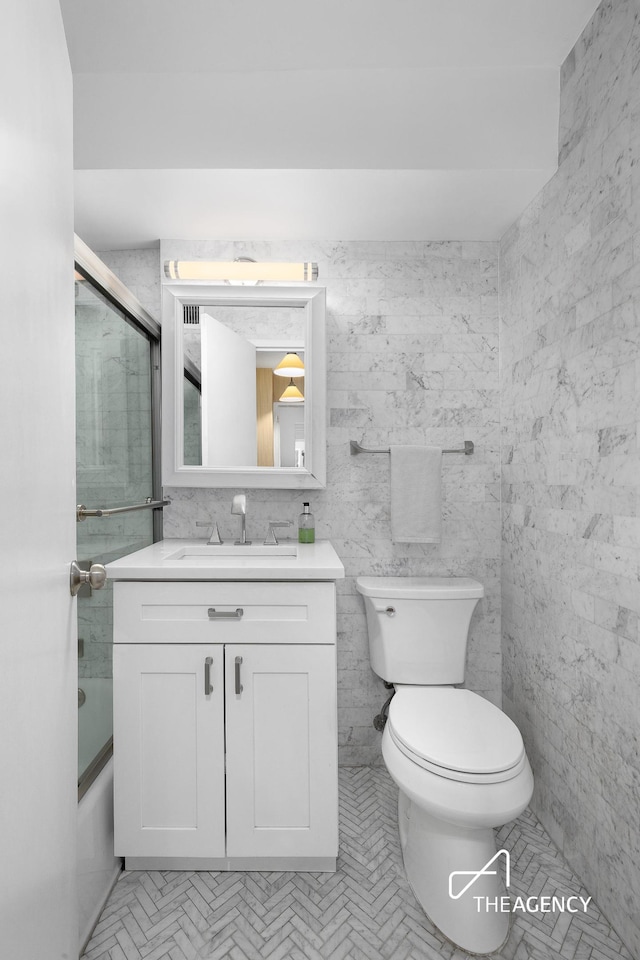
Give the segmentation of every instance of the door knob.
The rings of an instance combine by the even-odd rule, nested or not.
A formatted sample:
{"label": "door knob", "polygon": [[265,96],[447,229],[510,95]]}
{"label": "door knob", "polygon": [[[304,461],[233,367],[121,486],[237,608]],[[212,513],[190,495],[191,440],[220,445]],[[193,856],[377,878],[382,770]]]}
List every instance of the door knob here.
{"label": "door knob", "polygon": [[76,596],[83,585],[87,584],[93,589],[100,589],[104,587],[107,579],[107,574],[104,565],[97,563],[92,563],[88,570],[82,570],[75,559],[70,566],[70,591],[72,596]]}

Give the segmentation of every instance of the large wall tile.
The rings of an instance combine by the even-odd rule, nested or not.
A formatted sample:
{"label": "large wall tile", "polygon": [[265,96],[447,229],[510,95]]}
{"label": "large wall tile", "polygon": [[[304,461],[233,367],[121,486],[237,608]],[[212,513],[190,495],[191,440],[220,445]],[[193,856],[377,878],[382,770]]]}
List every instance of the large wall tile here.
{"label": "large wall tile", "polygon": [[500,254],[503,526],[502,605],[504,706],[522,729],[536,780],[534,805],[545,826],[635,954],[640,955],[638,895],[640,763],[639,520],[640,465],[638,455],[640,344],[640,182],[637,177],[639,150],[640,9],[634,0],[604,0],[564,65],[560,121],[560,165],[557,174],[502,240]]}
{"label": "large wall tile", "polygon": [[[381,763],[380,737],[371,724],[388,694],[370,668],[364,609],[353,580],[360,575],[452,575],[477,577],[488,591],[472,621],[466,684],[499,704],[501,696],[500,681],[499,486],[498,249],[495,243],[283,242],[264,243],[162,241],[160,258],[195,258],[316,259],[327,295],[328,361],[328,473],[326,490],[310,493],[318,537],[331,539],[346,568],[346,581],[338,585],[338,671],[340,759],[342,763]],[[476,442],[475,456],[446,455],[443,467],[443,539],[440,545],[392,544],[390,532],[389,459],[384,456],[350,456],[349,440],[353,438],[373,447],[395,443],[428,443],[459,448],[465,438]],[[217,518],[223,537],[235,532],[228,490],[165,489],[173,503],[165,512],[165,537],[203,536],[195,521]],[[248,491],[248,532],[255,540],[264,536],[269,518],[297,519],[303,496],[289,491]],[[152,289],[151,280],[138,279],[140,289]],[[122,256],[103,255],[113,266]]]}

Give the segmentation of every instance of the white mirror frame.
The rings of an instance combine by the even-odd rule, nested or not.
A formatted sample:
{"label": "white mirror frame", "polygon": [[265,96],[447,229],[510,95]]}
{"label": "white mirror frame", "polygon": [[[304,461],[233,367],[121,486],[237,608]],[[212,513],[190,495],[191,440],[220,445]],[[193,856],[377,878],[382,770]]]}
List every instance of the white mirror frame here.
{"label": "white mirror frame", "polygon": [[[165,486],[224,488],[229,487],[273,489],[319,489],[326,487],[326,365],[325,288],[304,286],[224,286],[201,282],[187,282],[163,283],[162,358],[162,481]],[[184,418],[183,395],[184,362],[183,339],[183,304],[221,306],[248,305],[263,306],[300,307],[305,309],[305,467],[210,467],[184,464]]]}

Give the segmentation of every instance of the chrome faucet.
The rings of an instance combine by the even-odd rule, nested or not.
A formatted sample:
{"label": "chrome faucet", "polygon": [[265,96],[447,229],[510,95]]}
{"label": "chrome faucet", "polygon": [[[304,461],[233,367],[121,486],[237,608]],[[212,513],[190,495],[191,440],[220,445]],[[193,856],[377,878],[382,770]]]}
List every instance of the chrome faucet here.
{"label": "chrome faucet", "polygon": [[234,541],[235,545],[248,545],[252,543],[246,539],[246,497],[244,494],[234,495],[231,510],[231,514],[240,515],[241,519],[241,528],[240,539]]}

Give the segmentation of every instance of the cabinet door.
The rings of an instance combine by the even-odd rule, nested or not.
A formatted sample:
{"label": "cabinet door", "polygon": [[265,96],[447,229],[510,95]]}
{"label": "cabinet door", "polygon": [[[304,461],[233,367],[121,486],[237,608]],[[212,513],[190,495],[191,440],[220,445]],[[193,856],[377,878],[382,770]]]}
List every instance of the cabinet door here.
{"label": "cabinet door", "polygon": [[336,856],[338,843],[337,784],[336,677],[335,646],[230,644],[225,647],[227,762],[227,854],[231,857],[249,857]]}
{"label": "cabinet door", "polygon": [[[114,748],[115,854],[125,856],[217,857],[225,854],[224,762],[224,704],[223,649],[212,645],[164,644],[115,644],[114,649]],[[213,688],[212,692],[205,692],[206,673]]]}

